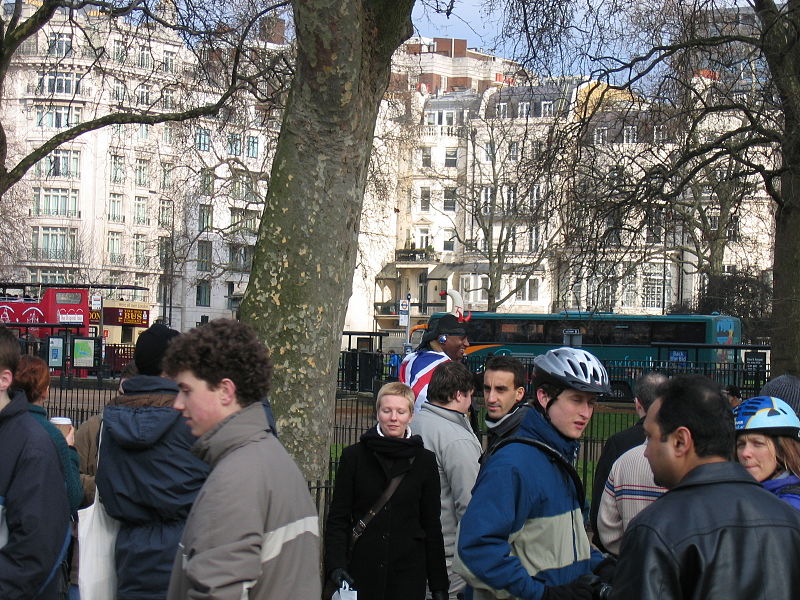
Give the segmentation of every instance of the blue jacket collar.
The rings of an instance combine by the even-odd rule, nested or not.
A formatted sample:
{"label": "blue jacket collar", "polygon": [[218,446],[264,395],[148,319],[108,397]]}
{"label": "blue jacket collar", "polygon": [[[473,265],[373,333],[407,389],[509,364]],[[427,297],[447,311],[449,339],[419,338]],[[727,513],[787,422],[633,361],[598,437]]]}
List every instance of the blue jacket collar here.
{"label": "blue jacket collar", "polygon": [[521,423],[518,435],[536,439],[545,443],[562,454],[569,461],[574,461],[577,457],[580,445],[578,440],[573,440],[566,438],[558,432],[552,424],[535,408],[532,410],[528,410]]}

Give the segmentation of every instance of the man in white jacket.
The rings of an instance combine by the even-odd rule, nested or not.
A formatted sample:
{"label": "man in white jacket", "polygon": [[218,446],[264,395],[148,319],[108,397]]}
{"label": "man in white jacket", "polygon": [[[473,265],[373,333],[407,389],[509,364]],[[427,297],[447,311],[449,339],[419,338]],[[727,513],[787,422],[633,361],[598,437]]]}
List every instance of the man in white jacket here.
{"label": "man in white jacket", "polygon": [[437,459],[441,488],[441,520],[445,549],[446,562],[450,584],[449,595],[452,600],[460,598],[466,584],[464,580],[451,569],[455,550],[457,526],[471,499],[471,491],[478,474],[481,447],[469,424],[466,414],[471,405],[474,388],[472,373],[461,363],[449,362],[437,367],[428,386],[427,401],[423,403],[412,424],[413,433],[419,434],[422,438],[426,449],[433,451]]}

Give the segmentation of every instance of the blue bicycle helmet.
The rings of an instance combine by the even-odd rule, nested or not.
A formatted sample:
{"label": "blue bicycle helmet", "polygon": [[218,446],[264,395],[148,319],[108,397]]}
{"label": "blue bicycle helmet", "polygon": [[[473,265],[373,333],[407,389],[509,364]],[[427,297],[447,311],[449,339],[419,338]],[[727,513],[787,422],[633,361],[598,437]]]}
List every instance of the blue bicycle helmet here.
{"label": "blue bicycle helmet", "polygon": [[800,438],[800,420],[790,406],[781,399],[768,396],[758,396],[746,400],[734,409],[734,420],[737,433],[753,432],[770,435]]}

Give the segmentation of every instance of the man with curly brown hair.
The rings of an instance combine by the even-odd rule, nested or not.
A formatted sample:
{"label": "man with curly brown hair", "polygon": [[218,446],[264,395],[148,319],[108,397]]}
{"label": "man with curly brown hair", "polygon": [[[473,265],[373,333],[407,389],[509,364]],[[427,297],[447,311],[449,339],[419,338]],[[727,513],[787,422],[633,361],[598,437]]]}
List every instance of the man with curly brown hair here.
{"label": "man with curly brown hair", "polygon": [[235,321],[220,319],[190,331],[172,343],[164,360],[165,372],[176,380],[179,390],[173,407],[181,411],[193,434],[200,437],[191,451],[209,464],[212,470],[189,515],[173,569],[168,596],[169,600],[226,598],[318,600],[321,594],[319,577],[319,532],[317,515],[304,478],[269,426],[262,400],[269,390],[272,368],[271,358],[250,327]]}

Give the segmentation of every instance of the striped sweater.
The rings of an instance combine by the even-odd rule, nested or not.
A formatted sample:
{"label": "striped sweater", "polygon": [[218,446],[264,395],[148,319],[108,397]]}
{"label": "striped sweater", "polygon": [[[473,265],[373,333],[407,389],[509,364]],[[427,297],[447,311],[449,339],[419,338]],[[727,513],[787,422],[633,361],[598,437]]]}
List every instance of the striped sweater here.
{"label": "striped sweater", "polygon": [[603,544],[608,551],[615,555],[619,554],[623,534],[632,519],[664,493],[666,489],[654,483],[652,470],[643,453],[647,445],[643,444],[631,449],[622,455],[613,465],[601,498],[598,515],[598,533]]}

